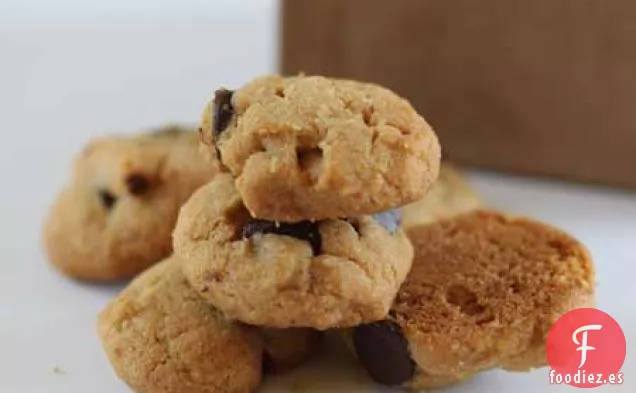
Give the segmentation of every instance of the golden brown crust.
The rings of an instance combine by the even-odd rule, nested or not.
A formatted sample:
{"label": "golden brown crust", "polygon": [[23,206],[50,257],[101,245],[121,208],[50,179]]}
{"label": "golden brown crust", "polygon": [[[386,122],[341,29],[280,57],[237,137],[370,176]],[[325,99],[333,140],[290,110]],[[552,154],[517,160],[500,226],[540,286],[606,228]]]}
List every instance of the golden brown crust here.
{"label": "golden brown crust", "polygon": [[406,230],[412,227],[454,217],[483,207],[483,202],[477,192],[464,177],[458,168],[454,165],[448,162],[442,162],[438,178],[424,197],[417,201],[402,207],[402,227]]}
{"label": "golden brown crust", "polygon": [[[229,320],[218,310],[199,297],[182,274],[179,260],[173,256],[148,269],[129,284],[99,315],[98,328],[103,346],[117,374],[137,392],[160,393],[251,392],[259,385],[263,368],[270,373],[280,373],[292,369],[313,354],[321,337],[321,333],[310,329],[260,329]],[[266,367],[261,366],[266,359]]]}
{"label": "golden brown crust", "polygon": [[387,210],[420,199],[437,177],[441,152],[438,140],[432,129],[408,102],[387,89],[371,84],[313,76],[287,77],[269,76],[254,80],[234,93],[232,101],[236,115],[216,140],[212,141],[212,103],[205,110],[200,128],[210,144],[216,143],[223,162],[236,178],[236,184],[246,206],[253,216],[268,220],[292,222],[309,219],[315,220],[371,214]]}
{"label": "golden brown crust", "polygon": [[411,267],[412,246],[401,230],[391,233],[375,220],[368,216],[356,218],[358,230],[345,220],[329,220],[318,223],[322,244],[322,251],[315,256],[308,242],[277,234],[258,234],[246,239],[241,236],[241,229],[249,218],[230,175],[224,174],[197,191],[182,209],[173,235],[175,253],[185,261],[183,268],[186,276],[201,295],[229,316],[251,324],[283,328],[290,327],[309,327],[323,329],[339,326],[351,326],[361,322],[384,318],[400,285]]}
{"label": "golden brown crust", "polygon": [[465,379],[480,371],[493,368],[521,371],[546,365],[545,342],[549,329],[559,316],[574,308],[593,305],[594,299],[594,270],[591,258],[585,247],[570,236],[547,225],[523,218],[514,218],[487,211],[478,211],[433,225],[413,227],[408,232],[415,249],[413,269],[399,293],[391,313],[392,317],[400,326],[410,345],[411,355],[419,367],[416,376],[407,386],[414,389],[440,386]]}
{"label": "golden brown crust", "polygon": [[195,292],[191,290],[178,265],[179,261],[173,258],[154,266],[139,276],[114,300],[100,313],[98,327],[103,346],[118,376],[138,393],[249,393],[256,389],[261,379],[262,339],[258,330],[226,319],[221,313],[201,300]]}
{"label": "golden brown crust", "polygon": [[[198,155],[199,141],[197,133],[189,129],[167,127],[156,132],[130,136],[114,136],[93,141],[84,148],[75,161],[71,180],[56,199],[49,212],[44,225],[43,237],[45,249],[52,264],[69,276],[81,279],[102,281],[115,280],[130,277],[171,253],[171,233],[177,218],[178,210],[195,189],[209,181],[219,170],[218,163],[208,162]],[[114,198],[112,208],[106,208],[100,198],[100,192],[107,192],[110,197]],[[132,179],[141,184],[128,183]]]}

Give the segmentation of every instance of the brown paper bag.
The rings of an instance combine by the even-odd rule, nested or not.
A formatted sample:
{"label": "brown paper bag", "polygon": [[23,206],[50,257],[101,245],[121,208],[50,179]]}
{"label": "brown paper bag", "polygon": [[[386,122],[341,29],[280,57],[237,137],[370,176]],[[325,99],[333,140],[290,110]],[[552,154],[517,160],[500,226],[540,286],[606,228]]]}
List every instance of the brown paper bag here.
{"label": "brown paper bag", "polygon": [[408,98],[436,129],[446,152],[456,161],[461,163],[513,171],[636,187],[636,1],[630,0],[332,0],[284,0],[283,5],[281,73],[290,74],[301,72],[359,79],[383,84]]}

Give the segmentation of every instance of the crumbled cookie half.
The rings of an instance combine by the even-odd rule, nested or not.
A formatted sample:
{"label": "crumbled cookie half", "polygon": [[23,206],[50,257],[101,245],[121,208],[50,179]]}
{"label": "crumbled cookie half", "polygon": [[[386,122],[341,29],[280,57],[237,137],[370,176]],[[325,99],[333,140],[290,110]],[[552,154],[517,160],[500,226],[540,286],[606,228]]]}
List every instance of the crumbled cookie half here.
{"label": "crumbled cookie half", "polygon": [[388,385],[397,385],[416,390],[450,385],[470,378],[480,371],[496,368],[514,371],[525,371],[546,365],[545,345],[549,329],[560,316],[575,308],[594,306],[595,278],[592,260],[586,248],[574,238],[548,225],[524,218],[514,218],[490,211],[476,211],[434,224],[413,227],[407,232],[415,248],[413,267],[386,319],[358,326],[348,332],[350,343],[360,363],[375,381]]}

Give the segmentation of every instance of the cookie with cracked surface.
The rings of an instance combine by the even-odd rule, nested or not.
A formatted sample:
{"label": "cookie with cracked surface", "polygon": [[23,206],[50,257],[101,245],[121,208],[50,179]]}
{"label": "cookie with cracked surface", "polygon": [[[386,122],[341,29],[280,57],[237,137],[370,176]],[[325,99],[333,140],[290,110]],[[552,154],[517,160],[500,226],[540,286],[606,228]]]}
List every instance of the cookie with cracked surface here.
{"label": "cookie with cracked surface", "polygon": [[71,178],[50,209],[44,225],[43,242],[50,262],[66,275],[80,279],[100,281],[116,280],[131,277],[170,254],[172,247],[171,234],[179,208],[197,188],[208,182],[219,170],[218,163],[208,162],[200,150],[199,137],[194,129],[176,126],[168,126],[152,131],[130,136],[120,135],[101,138],[91,141],[75,159]]}
{"label": "cookie with cracked surface", "polygon": [[552,227],[529,219],[507,217],[496,212],[477,211],[433,224],[412,227],[408,232],[415,249],[413,268],[398,295],[389,315],[385,320],[359,326],[348,331],[349,342],[362,366],[375,381],[388,385],[398,385],[415,390],[445,386],[469,379],[480,371],[496,368],[512,371],[525,371],[546,365],[545,345],[548,332],[558,317],[575,308],[593,306],[595,280],[592,260],[585,247],[570,236]]}
{"label": "cookie with cracked surface", "polygon": [[291,77],[269,76],[254,80],[235,92],[219,89],[203,114],[200,130],[211,151],[218,153],[222,162],[236,178],[236,186],[252,216],[272,221],[294,222],[304,220],[317,220],[373,214],[412,202],[422,197],[439,173],[440,147],[436,134],[407,101],[386,88],[373,84],[314,76]]}
{"label": "cookie with cracked surface", "polygon": [[100,314],[98,320],[98,329],[103,346],[116,374],[136,392],[153,393],[214,393],[253,392],[262,380],[263,360],[267,360],[269,370],[277,371],[289,369],[303,360],[311,353],[319,336],[318,332],[300,329],[281,330],[267,329],[265,333],[258,328],[245,325],[228,319],[219,311],[199,297],[182,274],[178,259],[171,257],[148,269],[131,282]]}
{"label": "cookie with cracked surface", "polygon": [[402,207],[402,228],[406,230],[414,226],[431,223],[483,208],[484,204],[480,196],[467,180],[456,166],[449,162],[443,161],[440,167],[439,177],[430,189],[430,190],[422,199]]}
{"label": "cookie with cracked surface", "polygon": [[173,236],[175,253],[184,260],[183,269],[191,284],[200,294],[230,317],[251,324],[281,328],[294,327],[306,327],[322,330],[333,327],[351,326],[385,317],[396,294],[411,266],[413,250],[409,240],[399,227],[399,214],[388,212],[371,216],[296,223],[278,223],[253,219],[243,204],[231,174],[221,174],[207,185],[196,191],[181,210]]}

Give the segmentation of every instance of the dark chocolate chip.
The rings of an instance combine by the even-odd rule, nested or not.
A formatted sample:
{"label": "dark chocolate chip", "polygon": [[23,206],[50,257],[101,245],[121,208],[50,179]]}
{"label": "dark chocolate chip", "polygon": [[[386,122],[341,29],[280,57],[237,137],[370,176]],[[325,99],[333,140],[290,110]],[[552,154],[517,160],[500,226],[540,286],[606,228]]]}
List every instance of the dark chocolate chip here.
{"label": "dark chocolate chip", "polygon": [[249,238],[255,234],[260,233],[265,234],[270,233],[288,236],[309,242],[313,251],[314,255],[320,254],[322,241],[318,223],[310,221],[303,221],[295,223],[280,223],[257,219],[250,219],[243,228],[242,234],[243,238]]}
{"label": "dark chocolate chip", "polygon": [[372,215],[374,219],[388,231],[391,233],[395,233],[399,227],[401,223],[401,210],[397,209],[392,210]]}
{"label": "dark chocolate chip", "polygon": [[228,126],[234,114],[234,110],[232,102],[233,91],[225,89],[220,89],[215,92],[215,95],[213,109],[213,127],[212,134],[215,144],[218,137]]}
{"label": "dark chocolate chip", "polygon": [[359,361],[372,379],[378,383],[389,386],[397,386],[409,381],[415,373],[415,364],[410,355],[407,342],[397,324],[389,321],[381,321],[358,326],[354,329],[353,340],[356,353]]}
{"label": "dark chocolate chip", "polygon": [[146,176],[139,174],[130,174],[125,180],[128,191],[133,195],[140,195],[144,193],[148,190],[150,186],[150,182]]}
{"label": "dark chocolate chip", "polygon": [[115,204],[117,200],[117,197],[109,191],[107,190],[99,190],[98,192],[99,198],[102,204],[106,209],[110,210]]}

